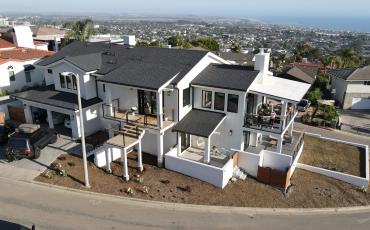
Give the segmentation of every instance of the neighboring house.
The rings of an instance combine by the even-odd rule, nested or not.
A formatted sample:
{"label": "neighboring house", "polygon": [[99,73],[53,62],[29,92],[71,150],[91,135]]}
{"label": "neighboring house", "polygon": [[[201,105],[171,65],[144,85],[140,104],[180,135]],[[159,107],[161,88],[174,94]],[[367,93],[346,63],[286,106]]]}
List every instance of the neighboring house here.
{"label": "neighboring house", "polygon": [[220,52],[218,55],[225,60],[229,61],[232,64],[242,65],[247,66],[253,66],[254,64],[254,54],[252,53],[243,53],[225,52]]}
{"label": "neighboring house", "polygon": [[17,47],[12,43],[4,39],[0,38],[0,87],[1,91],[5,92],[6,91],[11,93],[17,90],[21,90],[27,87],[31,87],[37,85],[41,85],[44,79],[42,70],[35,68],[34,64],[38,62],[42,58],[50,56],[54,54],[53,52],[46,51],[28,48],[23,48]]}
{"label": "neighboring house", "polygon": [[336,69],[328,71],[328,73],[331,78],[331,86],[333,95],[335,100],[341,104],[343,109],[366,110],[370,110],[370,65],[362,68],[350,68]]}
{"label": "neighboring house", "polygon": [[[45,59],[38,64],[45,69],[45,81],[47,86],[13,95],[25,105],[26,118],[29,123],[33,121],[33,109],[47,110],[49,126],[53,127],[53,115],[56,111],[70,118],[72,125],[72,136],[80,137],[76,91],[77,81],[80,81],[86,136],[100,129],[108,129],[111,139],[97,150],[111,151],[102,155],[95,151],[96,163],[99,167],[103,165],[110,169],[109,162],[120,157],[124,160],[124,177],[128,180],[127,154],[133,147],[138,150],[140,166],[141,151],[156,155],[159,166],[165,163],[166,168],[207,181],[221,187],[231,178],[233,165],[230,159],[234,150],[242,150],[255,151],[257,155],[262,149],[269,148],[280,155],[286,154],[284,146],[292,141],[294,119],[297,113],[295,107],[309,89],[310,85],[273,76],[269,69],[270,54],[262,50],[255,58],[255,67],[231,65],[225,60],[210,52],[189,50],[140,47],[129,48],[121,45],[102,43],[88,43],[74,42],[53,56]],[[270,104],[272,110],[263,107]],[[272,115],[272,111],[276,111],[276,115]]]}
{"label": "neighboring house", "polygon": [[319,68],[315,66],[295,65],[291,66],[288,66],[284,72],[283,74],[279,75],[279,77],[301,82],[311,84],[313,84],[316,78]]}
{"label": "neighboring house", "polygon": [[31,26],[31,29],[33,36],[34,41],[40,43],[42,42],[47,44],[47,49],[51,51],[58,51],[61,43],[64,38],[66,34],[65,30],[54,27],[48,26],[50,27],[40,26]]}

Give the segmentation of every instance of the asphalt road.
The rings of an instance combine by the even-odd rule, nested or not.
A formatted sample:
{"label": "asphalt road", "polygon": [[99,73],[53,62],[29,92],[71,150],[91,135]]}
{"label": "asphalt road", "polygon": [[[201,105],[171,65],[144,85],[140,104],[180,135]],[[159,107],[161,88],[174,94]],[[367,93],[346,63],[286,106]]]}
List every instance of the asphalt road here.
{"label": "asphalt road", "polygon": [[139,201],[103,195],[84,193],[25,182],[19,182],[0,178],[0,219],[30,227],[34,223],[37,230],[44,229],[146,229],[282,229],[286,230],[307,229],[367,229],[370,223],[370,207],[359,211],[327,211],[320,213],[313,213],[309,211],[302,212],[298,210],[281,211],[250,209],[179,205],[145,201]]}

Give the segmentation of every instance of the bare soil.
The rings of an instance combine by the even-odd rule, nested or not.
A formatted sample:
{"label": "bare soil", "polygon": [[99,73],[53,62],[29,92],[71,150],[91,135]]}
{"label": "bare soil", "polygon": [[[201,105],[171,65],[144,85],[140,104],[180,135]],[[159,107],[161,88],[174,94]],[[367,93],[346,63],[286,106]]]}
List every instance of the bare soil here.
{"label": "bare soil", "polygon": [[349,174],[356,176],[366,177],[365,162],[365,149],[350,145],[329,141],[306,135],[304,139],[305,140],[304,149],[300,158],[299,161],[301,163],[326,169]]}
{"label": "bare soil", "polygon": [[[312,208],[369,205],[370,201],[370,195],[358,190],[351,185],[340,181],[302,170],[297,169],[291,181],[293,185],[286,195],[279,190],[266,185],[262,184],[251,178],[244,181],[239,180],[235,182],[231,182],[223,189],[215,187],[205,182],[162,168],[155,167],[156,158],[146,154],[142,155],[145,169],[141,175],[136,169],[137,164],[135,152],[129,154],[129,172],[131,179],[128,183],[121,179],[122,175],[122,165],[118,162],[113,162],[111,166],[114,173],[108,174],[102,169],[97,168],[92,162],[89,162],[89,174],[91,185],[90,191],[128,197],[168,202],[210,205],[254,207],[285,208]],[[35,180],[47,183],[68,187],[85,190],[83,186],[83,172],[82,159],[71,155],[63,155],[57,159],[55,163],[60,163],[69,175],[65,177],[53,173],[53,177],[49,179],[41,175]],[[140,175],[143,180],[142,183],[134,181],[134,175]],[[126,192],[129,187],[133,190],[133,195]],[[149,192],[145,193],[144,185],[149,188]]]}

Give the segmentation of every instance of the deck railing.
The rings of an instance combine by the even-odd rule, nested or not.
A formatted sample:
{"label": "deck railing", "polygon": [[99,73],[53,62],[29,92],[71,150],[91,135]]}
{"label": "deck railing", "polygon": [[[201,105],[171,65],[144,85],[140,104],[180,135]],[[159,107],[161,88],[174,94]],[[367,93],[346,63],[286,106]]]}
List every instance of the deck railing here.
{"label": "deck railing", "polygon": [[299,137],[297,142],[296,143],[292,148],[291,150],[292,152],[291,157],[292,155],[292,162],[294,162],[300,150],[304,143],[304,133],[302,132]]}

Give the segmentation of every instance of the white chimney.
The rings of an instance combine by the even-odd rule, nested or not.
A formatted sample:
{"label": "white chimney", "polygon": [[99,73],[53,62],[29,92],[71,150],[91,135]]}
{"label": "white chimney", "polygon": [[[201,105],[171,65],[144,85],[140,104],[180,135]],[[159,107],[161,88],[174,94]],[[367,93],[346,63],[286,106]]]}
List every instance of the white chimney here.
{"label": "white chimney", "polygon": [[260,48],[260,53],[256,54],[254,58],[255,60],[255,64],[254,69],[260,71],[260,83],[263,83],[263,79],[267,77],[269,73],[270,58],[270,54],[269,52],[265,52],[265,50],[264,48]]}
{"label": "white chimney", "polygon": [[35,48],[34,42],[33,39],[33,35],[31,30],[29,26],[14,26],[13,29],[13,34],[12,32],[13,40],[14,44],[18,47],[31,48]]}

